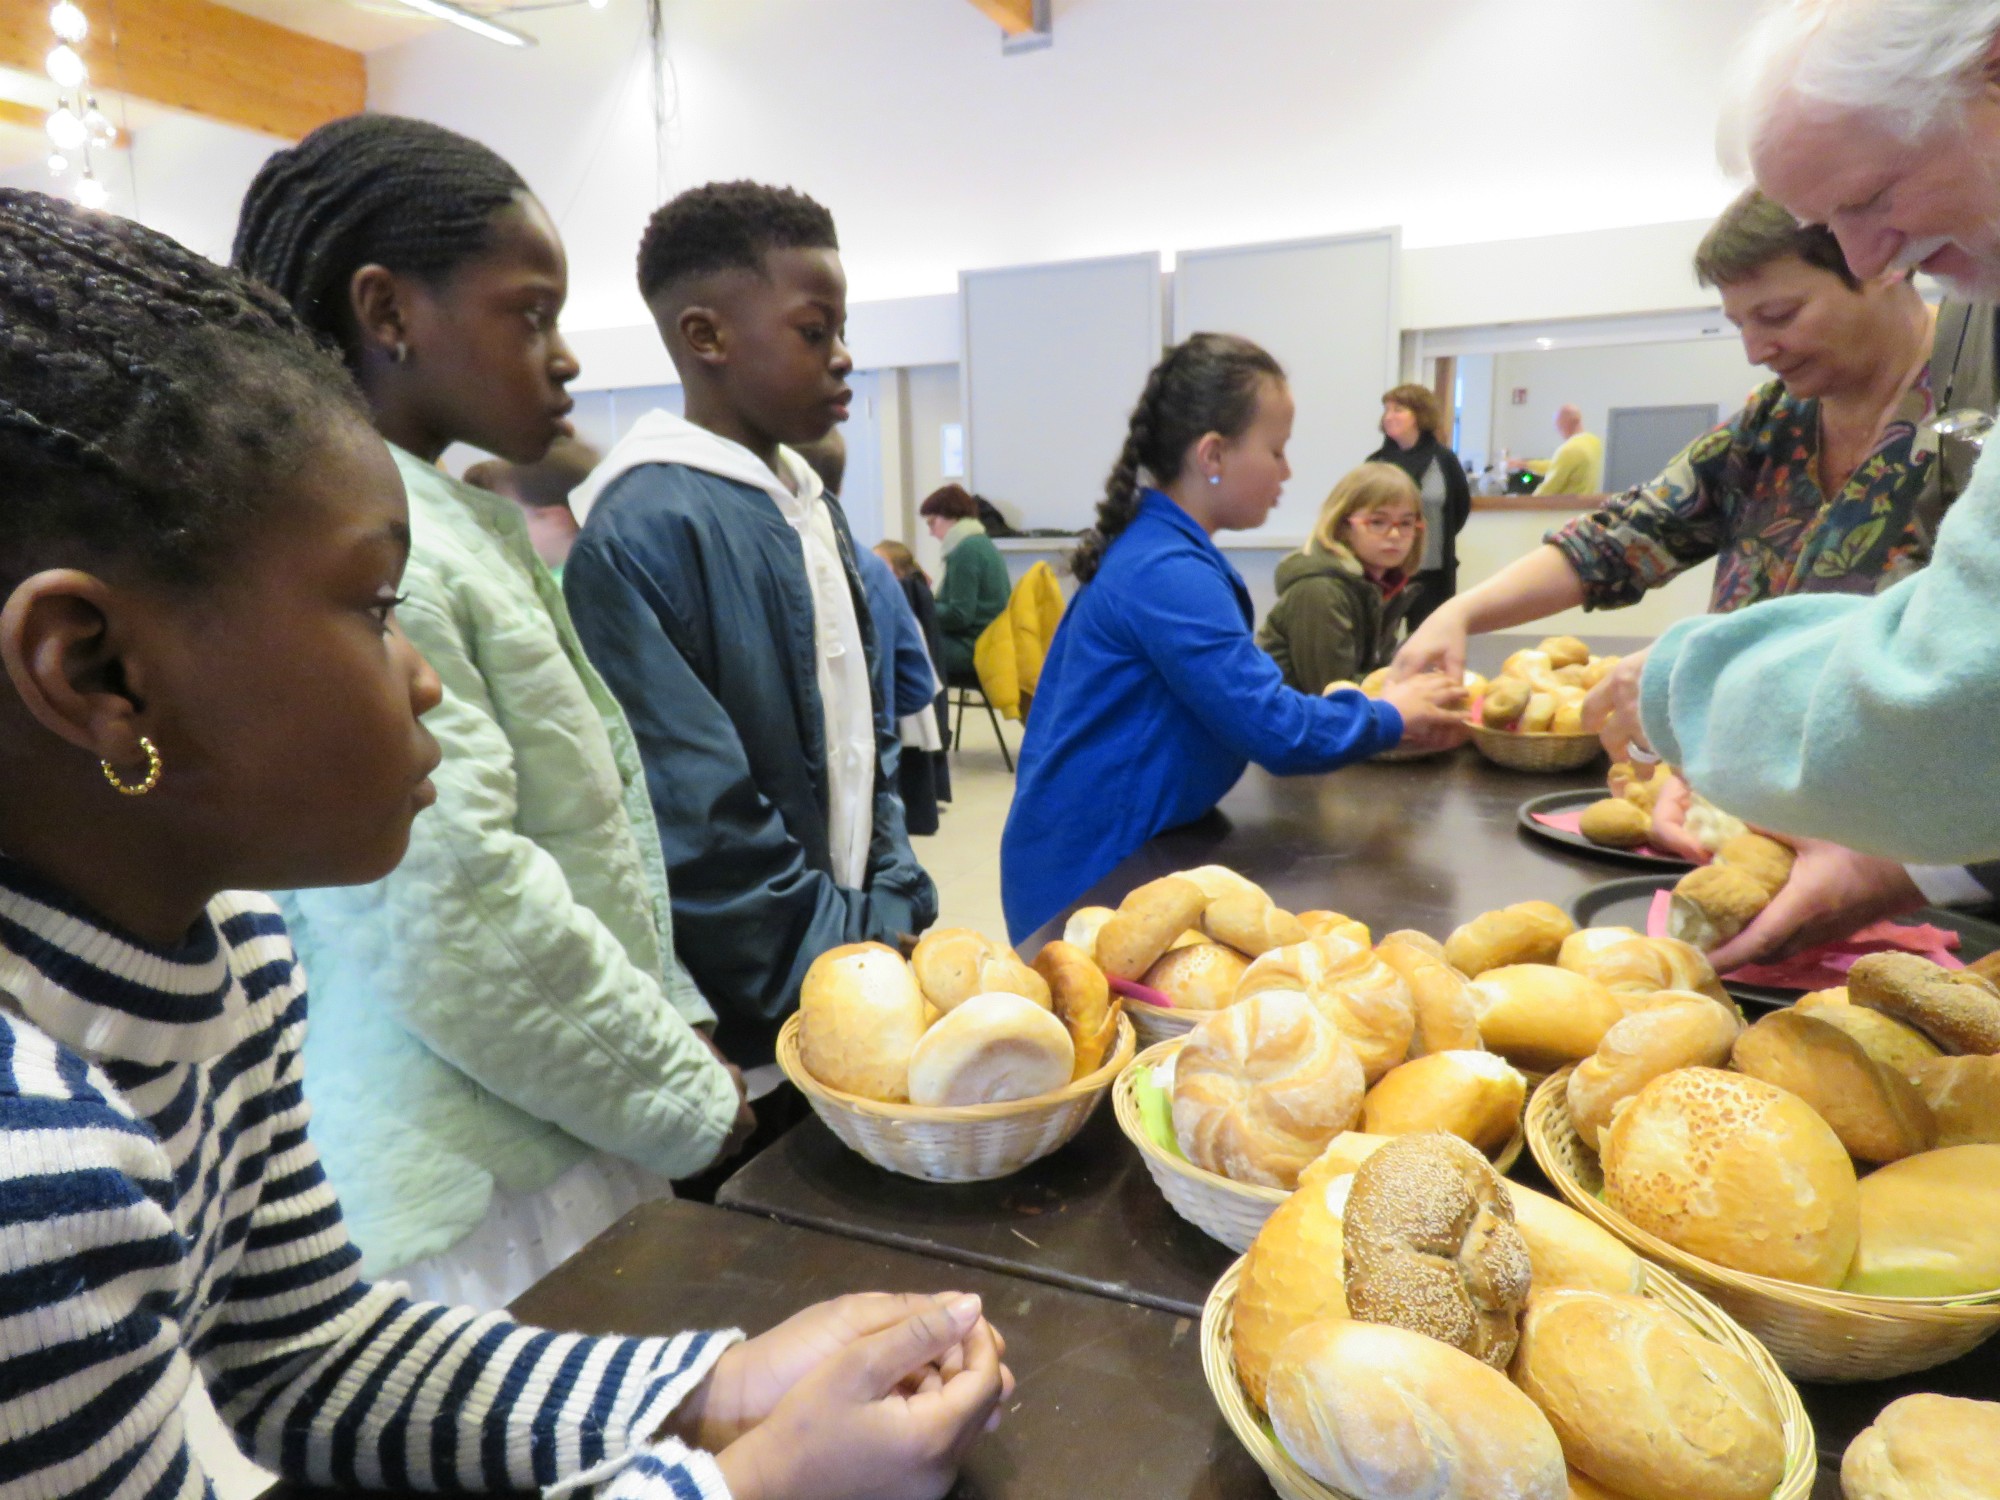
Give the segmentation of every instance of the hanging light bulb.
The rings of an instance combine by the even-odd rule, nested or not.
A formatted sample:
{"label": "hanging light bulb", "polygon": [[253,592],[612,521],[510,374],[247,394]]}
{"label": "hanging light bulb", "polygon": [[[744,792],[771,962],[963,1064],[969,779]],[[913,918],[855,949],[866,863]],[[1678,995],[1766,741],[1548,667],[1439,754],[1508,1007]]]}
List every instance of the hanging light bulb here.
{"label": "hanging light bulb", "polygon": [[116,139],[116,128],[99,107],[95,98],[91,97],[86,102],[86,109],[83,119],[83,124],[91,140],[98,145],[111,145]]}
{"label": "hanging light bulb", "polygon": [[77,185],[76,196],[77,202],[84,208],[92,210],[102,209],[108,201],[109,195],[102,182],[87,170]]}
{"label": "hanging light bulb", "polygon": [[70,0],[59,0],[50,13],[50,27],[62,41],[74,45],[82,42],[88,34],[88,21],[82,10]]}
{"label": "hanging light bulb", "polygon": [[50,115],[47,124],[47,132],[53,144],[59,151],[68,152],[76,151],[84,145],[89,137],[83,121],[65,104]]}
{"label": "hanging light bulb", "polygon": [[59,152],[52,152],[47,161],[48,168],[52,176],[61,177],[67,173],[70,164],[68,158]]}
{"label": "hanging light bulb", "polygon": [[68,90],[80,87],[88,74],[82,58],[69,44],[65,43],[59,45],[48,54],[46,61],[47,74],[60,89]]}

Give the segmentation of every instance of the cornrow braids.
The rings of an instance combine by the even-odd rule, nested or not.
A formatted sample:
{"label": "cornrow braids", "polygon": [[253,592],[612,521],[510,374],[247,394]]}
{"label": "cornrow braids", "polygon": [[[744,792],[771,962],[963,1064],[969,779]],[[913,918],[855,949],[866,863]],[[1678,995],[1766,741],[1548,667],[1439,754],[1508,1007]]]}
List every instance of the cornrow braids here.
{"label": "cornrow braids", "polygon": [[1282,368],[1272,356],[1251,341],[1231,335],[1198,332],[1171,350],[1151,372],[1132,414],[1123,448],[1108,478],[1093,526],[1070,556],[1071,574],[1083,585],[1097,574],[1108,548],[1138,514],[1142,478],[1164,487],[1177,479],[1189,448],[1211,431],[1231,440],[1241,435],[1255,418],[1262,382],[1285,379]]}
{"label": "cornrow braids", "polygon": [[775,249],[839,249],[833,217],[822,205],[796,190],[743,181],[713,183],[683,192],[653,213],[642,239],[638,257],[638,285],[648,302],[665,286],[688,277],[730,269],[761,271],[764,256]]}
{"label": "cornrow braids", "polygon": [[163,582],[196,582],[206,577],[250,516],[284,489],[278,477],[307,459],[335,411],[366,420],[352,382],[276,297],[162,236],[128,221],[91,214],[40,193],[0,188],[0,472],[8,476],[0,504],[0,585],[8,586],[40,567],[128,560]]}
{"label": "cornrow braids", "polygon": [[232,265],[279,293],[314,332],[337,343],[354,360],[356,336],[348,290],[355,272],[370,263],[436,283],[491,246],[494,216],[528,191],[520,175],[489,147],[440,126],[399,116],[362,113],[314,129],[298,146],[274,153],[255,176],[242,205],[232,257]]}

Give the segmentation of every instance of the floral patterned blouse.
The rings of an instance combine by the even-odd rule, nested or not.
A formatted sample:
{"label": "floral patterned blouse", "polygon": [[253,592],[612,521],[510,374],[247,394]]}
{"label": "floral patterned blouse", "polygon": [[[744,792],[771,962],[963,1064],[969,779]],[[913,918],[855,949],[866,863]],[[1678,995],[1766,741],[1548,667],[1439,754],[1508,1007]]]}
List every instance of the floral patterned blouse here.
{"label": "floral patterned blouse", "polygon": [[1772,597],[1806,592],[1873,593],[1927,563],[1938,517],[1935,452],[1918,437],[1933,408],[1928,366],[1915,381],[1874,448],[1831,501],[1822,493],[1815,470],[1819,444],[1819,401],[1792,397],[1781,380],[1767,383],[1734,418],[1689,445],[1659,477],[1548,533],[1545,540],[1563,551],[1584,584],[1586,609],[1627,606],[1689,567],[1717,558],[1711,610],[1726,612]]}

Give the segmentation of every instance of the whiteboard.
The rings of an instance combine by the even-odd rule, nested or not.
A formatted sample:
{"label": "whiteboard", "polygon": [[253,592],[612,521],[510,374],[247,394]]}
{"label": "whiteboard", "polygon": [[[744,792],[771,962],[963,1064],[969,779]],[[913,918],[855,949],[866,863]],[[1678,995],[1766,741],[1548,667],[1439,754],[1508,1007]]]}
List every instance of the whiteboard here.
{"label": "whiteboard", "polygon": [[1024,528],[1087,529],[1124,441],[1130,414],[1163,347],[1162,266],[1158,253],[970,272],[959,275],[964,369],[962,393],[967,484]]}
{"label": "whiteboard", "polygon": [[1392,228],[1330,237],[1180,253],[1173,278],[1173,341],[1204,331],[1239,334],[1265,347],[1284,366],[1298,411],[1287,455],[1294,473],[1278,505],[1260,529],[1220,536],[1217,541],[1301,541],[1310,534],[1322,502],[1337,480],[1380,446],[1381,394],[1397,383],[1401,363],[1398,291],[1399,229]]}

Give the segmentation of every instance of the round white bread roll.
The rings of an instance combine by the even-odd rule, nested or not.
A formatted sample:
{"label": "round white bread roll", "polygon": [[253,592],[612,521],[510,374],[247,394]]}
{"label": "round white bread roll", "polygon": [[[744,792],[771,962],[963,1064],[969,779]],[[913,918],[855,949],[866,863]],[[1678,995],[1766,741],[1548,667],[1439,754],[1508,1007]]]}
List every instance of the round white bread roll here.
{"label": "round white bread roll", "polygon": [[1502,1180],[1515,1211],[1515,1226],[1527,1246],[1531,1268],[1531,1286],[1536,1291],[1561,1288],[1631,1295],[1640,1291],[1645,1281],[1644,1261],[1620,1241],[1567,1204],[1506,1179]]}
{"label": "round white bread roll", "polygon": [[1859,1235],[1859,1196],[1852,1161],[1829,1125],[1799,1097],[1758,1079],[1710,1068],[1685,1068],[1656,1078],[1623,1106],[1603,1138],[1604,1199],[1638,1227],[1690,1254],[1738,1271],[1827,1288],[1838,1287],[1848,1272]]}
{"label": "round white bread roll", "polygon": [[1095,961],[1095,950],[1098,933],[1115,914],[1112,908],[1101,906],[1085,906],[1074,911],[1065,922],[1062,940],[1080,950]]}
{"label": "round white bread roll", "polygon": [[981,971],[988,962],[1004,955],[1011,956],[1011,950],[968,928],[935,928],[923,936],[913,949],[909,964],[926,999],[946,1013],[981,990]]}
{"label": "round white bread roll", "polygon": [[800,1006],[800,1054],[806,1071],[830,1088],[881,1102],[907,1102],[910,1060],[926,1028],[926,1002],[909,967],[894,949],[870,943],[831,948],[812,963],[802,984]]}
{"label": "round white bread roll", "polygon": [[1189,1034],[1175,1061],[1172,1109],[1177,1141],[1191,1163],[1235,1181],[1290,1189],[1335,1136],[1355,1125],[1364,1092],[1361,1068],[1351,1048],[1302,996],[1276,992],[1230,1006],[1204,1019]]}
{"label": "round white bread roll", "polygon": [[2000,1403],[1920,1392],[1893,1401],[1853,1440],[1842,1460],[1840,1474],[1843,1500],[2000,1500]]}
{"label": "round white bread roll", "polygon": [[1396,971],[1366,948],[1355,947],[1344,937],[1332,936],[1273,950],[1253,961],[1235,990],[1238,1001],[1271,991],[1303,994],[1348,1038],[1369,1081],[1373,1082],[1406,1057],[1415,1028],[1415,1007],[1409,986]]}
{"label": "round white bread roll", "polygon": [[1289,1336],[1273,1361],[1268,1390],[1269,1414],[1281,1445],[1311,1476],[1354,1500],[1566,1500],[1568,1492],[1561,1444],[1546,1417],[1505,1375],[1451,1346],[1396,1327],[1335,1319],[1310,1324]]}
{"label": "round white bread roll", "polygon": [[1523,963],[1490,969],[1471,982],[1470,991],[1481,1035],[1486,1047],[1526,1070],[1548,1072],[1592,1055],[1625,1012],[1618,1000],[1598,981],[1552,965]]}
{"label": "round white bread roll", "polygon": [[1372,1135],[1395,1136],[1440,1129],[1465,1141],[1492,1157],[1516,1135],[1526,1096],[1525,1077],[1502,1058],[1487,1051],[1446,1051],[1411,1060],[1391,1069],[1369,1091],[1363,1103],[1363,1131]]}
{"label": "round white bread roll", "polygon": [[1209,942],[1197,942],[1171,949],[1147,969],[1141,983],[1166,995],[1176,1009],[1191,1011],[1215,1011],[1229,1006],[1236,998],[1239,985],[1251,962],[1231,947]]}
{"label": "round white bread roll", "polygon": [[1646,996],[1664,990],[1693,991],[1727,1004],[1727,994],[1704,953],[1690,944],[1670,938],[1651,938],[1624,927],[1583,929],[1563,942],[1557,961],[1558,966],[1597,980],[1615,995]]}
{"label": "round white bread roll", "polygon": [[1687,1066],[1721,1067],[1725,1063],[1742,1027],[1733,1009],[1691,992],[1682,1000],[1625,1015],[1608,1030],[1595,1053],[1578,1064],[1567,1081],[1567,1098],[1574,1127],[1587,1146],[1601,1151],[1601,1134],[1609,1126],[1617,1107],[1658,1076]]}
{"label": "round white bread roll", "polygon": [[908,1066],[910,1103],[943,1107],[989,1104],[1031,1098],[1058,1089],[1071,1080],[1075,1052],[1068,1030],[1050,1012],[1024,996],[996,992],[967,999],[932,1026],[917,1043]]}
{"label": "round white bread roll", "polygon": [[2000,1144],[1967,1144],[1926,1152],[1889,1164],[1861,1179],[1859,1190],[1860,1239],[1843,1290],[1868,1295],[1919,1297],[1956,1297],[2000,1290]]}
{"label": "round white bread roll", "polygon": [[1778,1410],[1756,1369],[1742,1354],[1705,1336],[1671,1310],[1645,1298],[1557,1289],[1533,1293],[1523,1317],[1513,1376],[1553,1425],[1569,1463],[1634,1500],[1767,1500],[1785,1473],[1785,1439]]}

